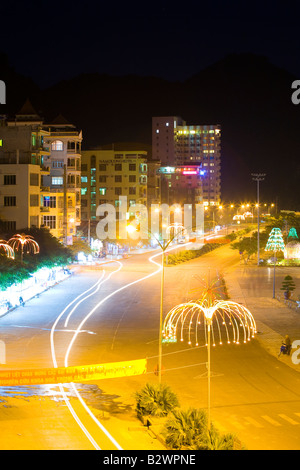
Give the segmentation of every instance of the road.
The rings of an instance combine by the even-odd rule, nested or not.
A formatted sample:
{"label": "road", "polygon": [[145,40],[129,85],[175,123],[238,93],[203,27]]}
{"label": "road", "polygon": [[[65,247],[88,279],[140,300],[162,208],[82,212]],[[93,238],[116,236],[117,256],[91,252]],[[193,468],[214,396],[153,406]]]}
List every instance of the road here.
{"label": "road", "polygon": [[[98,400],[102,400],[100,410],[113,410],[115,417],[127,408],[132,413],[132,394],[148,381],[158,380],[153,373],[157,364],[159,320],[160,278],[158,266],[149,260],[150,254],[135,255],[128,259],[108,264],[96,270],[86,269],[35,299],[0,319],[1,337],[7,344],[7,368],[47,367],[111,362],[148,357],[148,374],[125,379],[121,378],[95,382],[86,400],[94,411]],[[250,449],[300,449],[300,381],[298,373],[267,353],[256,339],[247,344],[215,346],[212,351],[212,386],[211,405],[212,420],[221,431],[232,432]],[[196,348],[184,343],[163,345],[163,378],[178,395],[182,407],[196,407],[207,408],[206,349],[203,344]],[[239,256],[229,248],[222,248],[203,257],[165,270],[164,314],[175,305],[190,299],[199,285],[199,278],[206,277],[214,278],[216,272],[225,273],[234,268],[239,275],[243,272],[244,287],[247,291],[247,279],[250,275],[239,264]],[[83,420],[83,425],[96,444],[80,444],[85,448],[96,447],[112,449],[112,444],[99,434],[99,425],[92,416]],[[107,422],[105,426],[121,447],[128,444],[116,427]],[[87,298],[78,305],[68,318],[74,303],[63,313],[67,305],[92,286],[96,286],[86,294]],[[252,294],[261,288],[261,281],[253,276],[251,284]],[[77,400],[75,406],[77,414],[82,418],[81,403]],[[109,408],[103,404],[103,397],[110,397]],[[161,261],[159,256],[152,261]],[[86,433],[84,440],[89,441]]]}

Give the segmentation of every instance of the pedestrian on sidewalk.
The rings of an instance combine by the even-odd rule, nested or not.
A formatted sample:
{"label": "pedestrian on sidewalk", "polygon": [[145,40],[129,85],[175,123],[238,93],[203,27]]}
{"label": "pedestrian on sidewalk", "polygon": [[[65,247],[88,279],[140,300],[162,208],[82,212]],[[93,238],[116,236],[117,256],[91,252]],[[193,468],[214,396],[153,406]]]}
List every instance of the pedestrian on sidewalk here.
{"label": "pedestrian on sidewalk", "polygon": [[290,355],[291,347],[291,341],[288,335],[286,335],[285,338],[285,342],[287,353],[287,355]]}

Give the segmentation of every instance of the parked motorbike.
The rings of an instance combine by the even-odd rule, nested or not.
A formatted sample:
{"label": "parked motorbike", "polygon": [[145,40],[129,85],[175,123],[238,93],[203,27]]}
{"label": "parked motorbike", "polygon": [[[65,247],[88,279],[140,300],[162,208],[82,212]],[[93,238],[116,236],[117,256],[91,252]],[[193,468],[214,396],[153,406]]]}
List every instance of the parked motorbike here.
{"label": "parked motorbike", "polygon": [[290,353],[290,345],[289,347],[286,343],[282,342],[282,343],[279,354],[278,355],[279,358],[281,354],[285,354],[289,355]]}

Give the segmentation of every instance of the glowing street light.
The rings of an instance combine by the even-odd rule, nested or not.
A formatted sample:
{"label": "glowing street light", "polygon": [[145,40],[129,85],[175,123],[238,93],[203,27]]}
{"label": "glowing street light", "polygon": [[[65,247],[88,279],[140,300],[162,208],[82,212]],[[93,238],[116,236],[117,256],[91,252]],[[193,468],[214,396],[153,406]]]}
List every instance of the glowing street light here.
{"label": "glowing street light", "polygon": [[[160,305],[159,328],[159,343],[158,364],[158,371],[159,383],[161,383],[162,367],[162,347],[163,325],[163,307],[164,285],[164,266],[165,252],[176,236],[180,235],[179,234],[178,229],[173,235],[173,237],[171,237],[166,240],[165,239],[161,240],[155,235],[150,232],[150,233],[155,239],[162,251],[161,272],[161,282]],[[181,229],[181,233],[187,230],[182,224]],[[168,232],[170,226],[166,228]]]}
{"label": "glowing street light", "polygon": [[191,345],[194,339],[195,346],[199,346],[199,338],[201,333],[204,334],[205,341],[207,348],[208,392],[208,426],[210,429],[210,388],[211,366],[210,349],[211,351],[211,336],[214,347],[217,339],[221,346],[224,336],[228,344],[229,343],[239,344],[241,339],[245,343],[255,336],[256,330],[256,324],[252,315],[248,309],[242,305],[232,301],[212,299],[210,295],[205,294],[202,299],[196,301],[192,301],[178,305],[169,311],[164,321],[163,334],[164,338],[173,341],[179,336],[181,341],[184,341],[184,334],[187,334],[188,340],[188,344]]}
{"label": "glowing street light", "polygon": [[13,237],[9,239],[7,243],[11,246],[14,251],[20,251],[21,253],[21,262],[23,262],[23,258],[24,250],[25,248],[27,253],[35,254],[39,253],[39,247],[38,243],[34,240],[32,236],[23,234],[17,234],[13,236]]}

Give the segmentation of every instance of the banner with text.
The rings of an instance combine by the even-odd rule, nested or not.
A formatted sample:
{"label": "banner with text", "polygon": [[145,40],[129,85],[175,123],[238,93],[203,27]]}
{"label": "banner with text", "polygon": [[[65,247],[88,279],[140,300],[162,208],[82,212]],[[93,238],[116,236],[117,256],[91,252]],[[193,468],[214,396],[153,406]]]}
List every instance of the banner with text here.
{"label": "banner with text", "polygon": [[138,360],[101,364],[65,367],[34,369],[24,369],[4,371],[0,371],[0,386],[28,385],[49,384],[53,384],[97,380],[121,377],[126,377],[145,374],[147,370],[147,359],[140,359]]}

